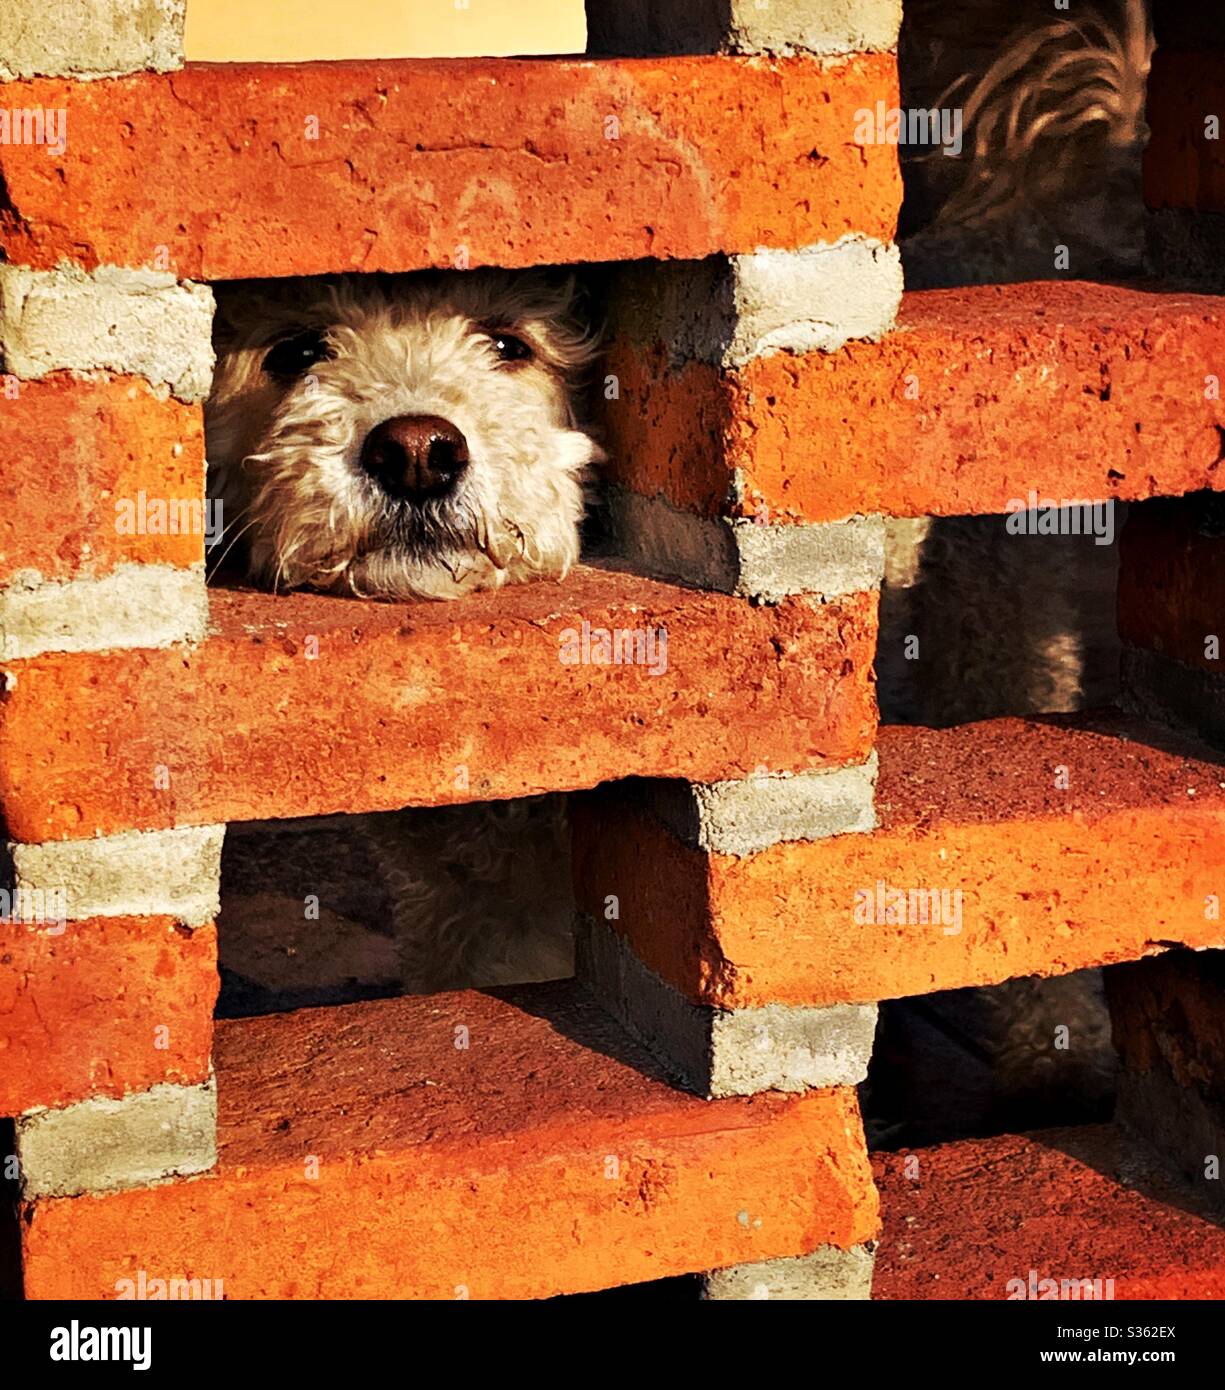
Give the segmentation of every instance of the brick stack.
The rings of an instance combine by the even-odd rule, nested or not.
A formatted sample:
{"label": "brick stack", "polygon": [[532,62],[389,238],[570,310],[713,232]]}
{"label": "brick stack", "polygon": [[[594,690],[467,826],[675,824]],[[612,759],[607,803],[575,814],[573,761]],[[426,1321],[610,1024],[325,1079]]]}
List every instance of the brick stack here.
{"label": "brick stack", "polygon": [[[222,1280],[228,1296],[536,1296],[709,1269],[711,1296],[738,1297],[768,1287],[865,1293],[878,1211],[853,1089],[868,1047],[870,1010],[762,1011],[733,1024],[769,1025],[771,1054],[712,1104],[688,1094],[577,986],[408,1001],[212,1025],[218,847],[226,821],[518,795],[637,775],[693,792],[740,786],[765,762],[779,776],[748,792],[759,837],[849,828],[870,816],[877,528],[771,524],[745,538],[738,510],[717,505],[694,523],[721,528],[728,566],[650,578],[641,562],[446,606],[398,607],[205,591],[199,543],[162,535],[116,536],[113,509],[127,494],[198,499],[204,490],[199,403],[209,380],[209,279],[255,275],[682,257],[672,283],[685,295],[709,271],[732,300],[694,325],[692,360],[716,409],[728,350],[749,383],[766,341],[814,352],[889,326],[900,283],[890,236],[900,188],[893,151],[847,142],[853,109],[894,90],[893,18],[864,38],[845,26],[813,47],[800,23],[776,57],[743,26],[703,55],[536,62],[478,61],[176,69],[178,12],[111,5],[109,27],[6,56],[5,107],[68,112],[65,148],[3,146],[3,371],[17,386],[2,418],[7,463],[0,788],[15,885],[65,891],[67,923],[7,922],[5,1078],[20,1160],[25,1291],[31,1296],[108,1296],[135,1275]],[[580,626],[667,629],[665,670],[562,663],[560,634]],[[833,308],[838,275],[865,280],[830,331],[796,327],[787,299],[798,290]],[[625,384],[662,404],[675,384],[664,366]],[[73,439],[73,472],[49,477],[43,459]]]}
{"label": "brick stack", "polygon": [[[73,684],[89,677],[71,662],[96,660],[103,650],[135,659],[180,653],[204,636],[207,614],[202,534],[120,524],[117,505],[159,498],[164,507],[199,512],[205,490],[201,405],[212,375],[212,292],[156,265],[155,247],[109,263],[74,253],[36,264],[10,244],[23,225],[20,210],[6,198],[2,214],[8,251],[0,268],[0,456],[0,656],[4,664],[4,736],[23,739],[6,705],[41,662],[67,660]],[[14,1116],[23,1195],[27,1201],[69,1197],[110,1182],[133,1183],[206,1170],[215,1162],[216,1096],[211,1058],[221,826],[163,819],[154,833],[140,833],[134,820],[99,839],[83,798],[54,830],[34,831],[5,792],[7,909],[0,927],[4,1029],[0,1041],[0,1112]],[[8,17],[0,62],[8,135],[0,153],[6,180],[20,162],[54,180],[57,160],[91,156],[87,139],[78,145],[73,94],[88,87],[77,78],[177,62],[183,6],[94,6],[86,22],[36,11]],[[172,800],[174,781],[150,760],[139,768],[141,784]],[[71,763],[69,727],[59,755]],[[64,80],[37,79],[38,73],[66,73]]]}
{"label": "brick stack", "polygon": [[[708,1298],[867,1296],[879,1211],[854,1090],[866,1069],[878,1000],[1225,942],[1203,905],[1220,880],[1225,789],[1201,747],[1159,741],[1138,715],[877,733],[872,665],[885,517],[994,512],[1030,489],[1134,499],[1217,486],[1221,403],[1191,388],[1225,337],[1225,301],[1076,285],[933,292],[903,300],[893,230],[901,190],[894,147],[854,143],[855,111],[897,101],[893,0],[592,6],[592,61],[434,61],[175,69],[181,8],[113,3],[107,26],[0,56],[4,107],[68,111],[65,150],[0,145],[0,352],[16,395],[0,402],[6,509],[0,521],[0,793],[14,884],[65,892],[66,924],[5,922],[0,1112],[17,1117],[26,1294],[104,1298],[135,1276],[222,1280],[228,1297],[538,1297],[703,1270]],[[114,503],[132,493],[198,499],[204,490],[199,405],[209,370],[209,280],[245,276],[622,261],[608,272],[610,345],[602,423],[612,457],[608,506],[620,559],[569,578],[433,607],[205,591],[198,542],[114,532]],[[219,846],[225,822],[574,791],[579,982],[367,1004],[212,1025]],[[881,883],[961,892],[958,931],[856,920],[857,893]],[[667,660],[657,668],[561,662],[562,633],[590,628],[667,631]],[[928,1230],[937,1243],[958,1209],[933,1200]],[[1128,883],[1102,896],[1122,853]]]}

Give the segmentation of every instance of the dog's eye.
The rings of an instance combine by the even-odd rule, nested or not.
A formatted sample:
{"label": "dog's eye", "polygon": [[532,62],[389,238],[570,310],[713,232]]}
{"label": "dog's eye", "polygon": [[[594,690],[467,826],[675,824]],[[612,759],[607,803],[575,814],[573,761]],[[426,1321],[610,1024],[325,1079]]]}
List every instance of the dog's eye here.
{"label": "dog's eye", "polygon": [[330,356],[330,347],[322,331],[312,329],[300,332],[275,344],[268,352],[263,360],[262,369],[269,375],[285,379],[293,379],[303,374],[320,361]]}
{"label": "dog's eye", "polygon": [[531,347],[524,339],[505,331],[494,329],[489,330],[489,336],[499,360],[508,363],[516,363],[530,360],[534,355]]}

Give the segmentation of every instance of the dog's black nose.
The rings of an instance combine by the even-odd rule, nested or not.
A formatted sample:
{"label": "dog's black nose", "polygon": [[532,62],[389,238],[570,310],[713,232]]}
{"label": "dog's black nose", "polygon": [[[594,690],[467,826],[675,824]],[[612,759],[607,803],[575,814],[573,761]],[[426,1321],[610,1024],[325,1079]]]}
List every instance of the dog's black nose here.
{"label": "dog's black nose", "polygon": [[438,416],[412,415],[391,418],[374,427],[367,435],[362,448],[361,464],[389,495],[415,501],[441,496],[449,492],[469,462],[467,441],[461,431],[452,423]]}

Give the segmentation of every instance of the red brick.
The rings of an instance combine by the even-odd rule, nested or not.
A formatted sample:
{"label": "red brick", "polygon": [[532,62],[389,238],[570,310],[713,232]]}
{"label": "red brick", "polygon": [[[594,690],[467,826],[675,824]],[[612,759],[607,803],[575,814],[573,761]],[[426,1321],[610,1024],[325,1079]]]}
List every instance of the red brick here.
{"label": "red brick", "polygon": [[[876,594],[863,594],[826,604],[802,598],[771,607],[644,580],[612,570],[579,569],[562,585],[542,581],[448,603],[381,604],[307,594],[276,596],[214,590],[210,605],[216,633],[198,647],[44,656],[6,664],[8,688],[0,691],[0,804],[12,838],[33,842],[119,831],[510,797],[587,786],[636,773],[707,781],[744,776],[761,763],[798,769],[863,760],[873,743],[876,716],[871,666],[875,648]],[[654,677],[645,666],[561,664],[559,638],[586,621],[594,628],[667,629],[667,671]],[[169,769],[169,790],[155,784],[158,767]]]}
{"label": "red brick", "polygon": [[1148,84],[1146,119],[1152,133],[1144,155],[1144,189],[1147,206],[1154,209],[1167,208],[1225,212],[1225,144],[1220,137],[1208,139],[1205,121],[1213,116],[1225,124],[1225,48],[1202,47],[1192,51],[1161,47],[1155,54]]}
{"label": "red brick", "polygon": [[1133,500],[1225,485],[1219,465],[1225,404],[1206,397],[1208,375],[1225,376],[1225,297],[1167,294],[1097,284],[1046,282],[910,293],[904,297],[899,330],[878,343],[854,343],[834,353],[776,353],[733,371],[698,363],[669,366],[667,345],[613,342],[606,370],[619,376],[621,398],[603,411],[611,479],[648,495],[661,493],[678,506],[707,516],[768,514],[773,521],[828,521],[861,512],[906,516],[1000,513],[1034,489],[1041,497]]}
{"label": "red brick", "polygon": [[204,443],[201,410],[159,397],[149,385],[135,378],[81,380],[60,372],[35,382],[20,381],[15,399],[0,393],[0,455],[5,463],[0,478],[0,583],[29,567],[54,580],[103,575],[125,561],[189,566],[204,561],[202,535],[118,534],[116,501],[127,499],[135,504],[141,491],[150,499],[202,501],[204,493]]}
{"label": "red brick", "polygon": [[575,985],[567,983],[506,994],[468,993],[404,999],[217,1024],[219,1166],[199,1180],[99,1197],[39,1202],[27,1208],[23,1242],[26,1293],[35,1298],[114,1296],[116,1281],[136,1275],[221,1279],[228,1298],[514,1298],[542,1297],[809,1251],[826,1242],[849,1248],[876,1233],[877,1208],[853,1089],[708,1102],[672,1088]]}
{"label": "red brick", "polygon": [[218,986],[216,929],[210,926],[188,931],[167,917],[98,918],[66,923],[63,932],[20,922],[0,922],[0,1115],[16,1115],[36,1107],[58,1108],[91,1096],[119,1097],[164,1082],[194,1084],[208,1077],[215,1000]]}
{"label": "red brick", "polygon": [[874,1299],[1007,1299],[1010,1280],[1071,1280],[1113,1280],[1113,1299],[1219,1299],[1225,1296],[1225,1232],[1192,1198],[1107,1125],[956,1142],[919,1152],[879,1155],[873,1160],[884,1212],[884,1229],[875,1261]]}
{"label": "red brick", "polygon": [[[1225,946],[1225,923],[1205,919],[1205,898],[1220,889],[1225,869],[1225,775],[1218,763],[1142,724],[1113,716],[1096,719],[1006,719],[942,730],[902,727],[880,729],[879,830],[809,842],[786,842],[745,858],[691,851],[616,788],[575,806],[575,886],[580,908],[602,919],[608,894],[619,899],[618,929],[650,968],[693,1000],[728,1008],[870,1002],[1034,974],[1049,975],[1150,954],[1175,941],[1194,946]],[[962,930],[946,936],[942,925],[855,921],[855,894],[882,881],[890,888],[961,891]],[[1069,790],[1054,786],[1058,767],[1068,768]]]}
{"label": "red brick", "polygon": [[[67,109],[69,137],[63,155],[17,144],[0,148],[8,204],[0,213],[0,243],[11,261],[50,269],[64,257],[79,264],[150,265],[161,246],[182,279],[451,267],[461,245],[475,266],[684,256],[804,245],[858,231],[890,241],[901,191],[894,148],[853,143],[854,111],[896,97],[896,59],[884,53],[828,66],[810,58],[691,57],[661,60],[439,60],[259,65],[192,65],[180,72],[83,83],[48,80],[8,84],[5,104]],[[620,124],[619,139],[605,138],[610,117]],[[318,140],[307,139],[311,119],[318,120]]]}

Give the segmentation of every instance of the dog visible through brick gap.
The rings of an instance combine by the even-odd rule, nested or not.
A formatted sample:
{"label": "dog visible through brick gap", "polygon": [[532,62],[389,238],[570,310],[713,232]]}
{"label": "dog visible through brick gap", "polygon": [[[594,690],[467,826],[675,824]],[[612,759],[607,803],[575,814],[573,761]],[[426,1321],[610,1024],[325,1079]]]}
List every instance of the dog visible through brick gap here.
{"label": "dog visible through brick gap", "polygon": [[[564,575],[577,559],[585,484],[600,451],[578,425],[574,392],[596,344],[577,317],[571,287],[543,275],[480,272],[219,288],[218,373],[207,411],[211,495],[225,498],[227,562],[247,580],[272,588],[311,587],[364,599],[451,599],[476,589]],[[419,991],[540,979],[569,973],[571,956],[567,832],[562,798],[406,812],[231,834],[221,936],[223,963],[262,1008],[271,999],[306,1004],[344,996],[345,988]],[[908,172],[912,228],[904,253],[911,284],[1017,279],[1049,271],[1033,257],[1052,230],[1071,243],[1082,275],[1136,262],[1127,191],[1136,171],[1143,115],[1130,99],[1148,61],[1147,28],[1135,42],[1136,0],[1078,27],[1014,18],[1012,7],[984,1],[947,9],[989,40],[986,52],[957,51],[958,34],[915,26],[943,23],[934,4],[909,7],[903,81],[929,59],[928,87],[945,84],[945,69],[964,79],[960,101],[980,114],[962,184],[940,188],[953,162],[930,158],[926,185]],[[882,694],[920,723],[1077,706],[1109,686],[1110,638],[1093,635],[1107,606],[1114,560],[1083,540],[1055,565],[1045,544],[983,535],[988,519],[895,525],[882,635]],[[1078,160],[1016,160],[1005,139],[1013,127],[999,112],[1028,110],[1034,131],[1044,116],[1020,89],[1042,87],[1042,63],[1064,72],[1059,46],[1080,58],[1097,42],[1094,97],[1071,103],[1083,134]],[[1035,990],[993,993],[1005,1069],[1048,1053],[1053,1025],[1078,1008],[1093,1047],[1101,1047],[1101,1016],[1090,986],[1060,993],[1056,1019]],[[323,862],[338,855],[370,876],[363,892],[371,919],[387,914],[395,933],[379,937],[349,915],[357,896],[341,888],[319,905],[319,920],[303,919],[302,903]],[[890,643],[912,630],[945,656],[906,672],[904,690],[889,667]],[[1071,587],[1036,604],[1032,584],[1055,569]],[[1082,161],[1088,148],[1111,173],[1086,195]],[[319,941],[348,941],[350,949],[320,951]],[[284,940],[290,922],[299,923],[296,943]],[[359,850],[338,848],[357,830]]]}
{"label": "dog visible through brick gap", "polygon": [[[576,312],[573,281],[542,272],[476,271],[218,288],[217,373],[206,411],[211,494],[225,499],[225,560],[250,581],[275,589],[307,587],[371,600],[443,599],[532,579],[562,579],[578,558],[584,493],[599,448],[576,424],[575,389],[597,346]],[[554,797],[351,818],[344,827],[363,835],[395,939],[373,940],[335,908],[353,893],[319,904],[324,922],[303,919],[303,902],[317,876],[317,840],[285,882],[288,835],[245,897],[228,898],[222,965],[252,987],[309,1003],[353,978],[414,992],[551,978],[570,974],[572,957],[567,833],[563,798]],[[355,952],[317,950],[329,924]],[[302,942],[284,941],[285,921],[301,923]],[[286,898],[265,892],[278,873]]]}

